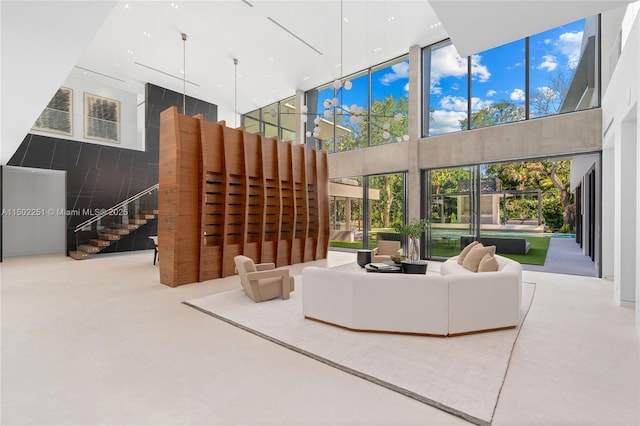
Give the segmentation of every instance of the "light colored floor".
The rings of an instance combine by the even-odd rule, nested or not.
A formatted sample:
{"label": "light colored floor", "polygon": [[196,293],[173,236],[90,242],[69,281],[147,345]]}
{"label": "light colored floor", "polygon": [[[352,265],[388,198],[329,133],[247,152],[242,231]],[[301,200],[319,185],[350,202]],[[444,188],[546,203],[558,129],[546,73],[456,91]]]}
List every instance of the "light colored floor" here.
{"label": "light colored floor", "polygon": [[[2,322],[1,425],[418,425],[467,424],[460,419],[286,349],[183,305],[181,301],[239,287],[237,276],[172,289],[158,283],[158,267],[152,265],[153,251],[105,255],[78,262],[62,256],[11,257],[0,265]],[[516,346],[495,414],[493,425],[640,425],[640,341],[631,309],[618,307],[613,300],[612,283],[594,278],[525,271],[523,279],[537,283],[536,295]],[[313,263],[332,266],[356,260],[353,253],[330,252],[328,260]],[[294,265],[291,270],[297,274],[304,265]]]}

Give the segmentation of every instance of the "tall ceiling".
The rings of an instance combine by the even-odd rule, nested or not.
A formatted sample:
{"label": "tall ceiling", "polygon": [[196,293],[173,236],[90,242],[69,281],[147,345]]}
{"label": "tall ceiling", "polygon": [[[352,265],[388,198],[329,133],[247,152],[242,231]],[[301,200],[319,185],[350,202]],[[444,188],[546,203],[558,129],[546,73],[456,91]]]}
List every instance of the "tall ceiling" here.
{"label": "tall ceiling", "polygon": [[296,90],[307,90],[365,68],[406,54],[412,45],[425,46],[450,37],[464,56],[630,2],[630,0],[486,1],[418,0],[279,0],[155,1],[19,1],[1,0],[2,34],[2,165],[6,162],[49,100],[67,76],[90,79],[93,83],[134,92],[143,100],[143,86],[148,82],[217,104],[222,111],[244,113],[293,95]]}
{"label": "tall ceiling", "polygon": [[[183,93],[183,78],[187,78],[186,94],[212,102],[232,111],[235,104],[236,70],[233,59],[237,57],[237,112],[243,113],[293,95],[297,89],[306,90],[331,81],[341,76],[407,53],[411,44],[426,45],[447,37],[428,1],[269,1],[263,0],[201,1],[160,2],[122,1],[117,4],[78,63],[79,67],[99,72],[124,81],[103,78],[106,84],[136,87],[149,82]],[[181,33],[188,35],[183,43]],[[86,71],[75,69],[78,75]]]}

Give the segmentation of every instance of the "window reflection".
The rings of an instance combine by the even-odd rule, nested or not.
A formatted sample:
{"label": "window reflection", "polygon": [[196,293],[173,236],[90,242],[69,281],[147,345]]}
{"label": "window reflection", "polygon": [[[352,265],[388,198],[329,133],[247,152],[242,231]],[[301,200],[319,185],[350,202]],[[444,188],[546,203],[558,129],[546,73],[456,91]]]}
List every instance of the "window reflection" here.
{"label": "window reflection", "polygon": [[[526,91],[525,80],[525,40],[523,39],[471,56],[471,80],[472,88],[471,111],[471,123],[470,128],[477,128],[517,121],[525,120],[525,95]],[[467,119],[461,123],[461,128],[467,128]]]}
{"label": "window reflection", "polygon": [[425,52],[425,70],[429,70],[429,82],[428,101],[423,104],[426,109],[424,114],[426,121],[425,126],[428,136],[444,134],[466,129],[468,96],[467,91],[468,85],[467,58],[461,58],[452,43],[448,41],[432,47]]}

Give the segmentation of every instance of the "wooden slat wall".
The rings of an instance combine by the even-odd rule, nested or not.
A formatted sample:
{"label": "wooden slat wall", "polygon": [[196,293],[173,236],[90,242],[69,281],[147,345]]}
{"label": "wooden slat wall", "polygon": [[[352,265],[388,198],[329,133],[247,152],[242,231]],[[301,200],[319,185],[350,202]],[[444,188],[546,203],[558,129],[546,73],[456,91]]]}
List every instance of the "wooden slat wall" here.
{"label": "wooden slat wall", "polygon": [[194,282],[199,279],[200,259],[200,227],[201,172],[202,161],[200,139],[200,121],[194,118],[179,115],[176,106],[161,112],[160,133],[160,149],[158,211],[158,245],[160,249],[160,279],[162,283],[173,287]]}
{"label": "wooden slat wall", "polygon": [[241,254],[249,256],[257,263],[272,262],[280,266],[326,258],[329,239],[329,206],[327,153],[246,132],[242,129],[227,128],[224,122],[216,123],[178,114],[176,106],[161,113],[159,218],[158,231],[161,283],[174,286],[227,276],[235,273],[234,256]]}

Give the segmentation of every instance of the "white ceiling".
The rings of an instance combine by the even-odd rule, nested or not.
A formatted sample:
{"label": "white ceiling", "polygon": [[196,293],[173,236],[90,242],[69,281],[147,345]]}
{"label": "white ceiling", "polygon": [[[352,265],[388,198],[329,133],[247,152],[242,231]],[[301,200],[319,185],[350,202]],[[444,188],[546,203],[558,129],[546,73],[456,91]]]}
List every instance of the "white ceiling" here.
{"label": "white ceiling", "polygon": [[[295,1],[236,0],[232,1],[168,1],[160,2],[122,1],[118,3],[79,62],[78,66],[121,79],[133,87],[149,82],[183,93],[182,70],[186,68],[186,84],[187,94],[216,104],[233,112],[235,70],[233,58],[238,58],[237,112],[244,113],[293,95],[297,89],[306,90],[331,81],[342,73],[347,74],[407,53],[411,44],[426,45],[447,37],[427,1],[343,1],[328,1]],[[181,33],[187,33],[187,42],[182,42]],[[272,21],[291,31],[292,35]],[[110,84],[119,84],[115,79]]]}
{"label": "white ceiling", "polygon": [[[183,93],[182,71],[186,68],[186,94],[216,104],[224,111],[244,113],[295,94],[296,90],[306,90],[407,53],[411,45],[426,46],[450,36],[464,55],[476,52],[629,2],[609,0],[562,1],[350,0],[296,0],[140,1],[2,1],[2,164],[6,163],[51,97],[67,75],[134,92],[143,100],[143,85],[148,82]],[[232,58],[237,58],[237,102],[234,89],[236,73]],[[182,32],[188,34],[186,43],[181,38]]]}

